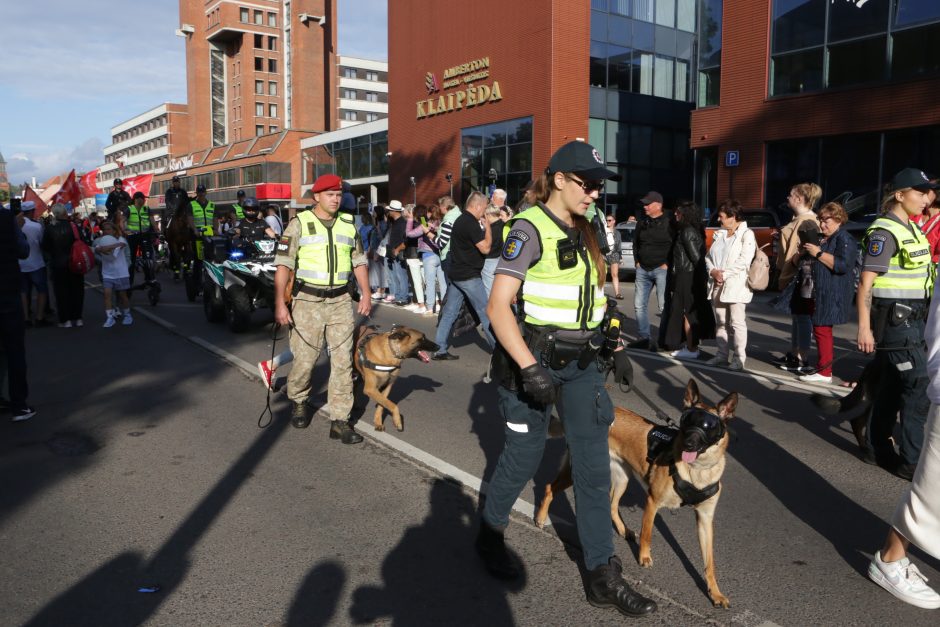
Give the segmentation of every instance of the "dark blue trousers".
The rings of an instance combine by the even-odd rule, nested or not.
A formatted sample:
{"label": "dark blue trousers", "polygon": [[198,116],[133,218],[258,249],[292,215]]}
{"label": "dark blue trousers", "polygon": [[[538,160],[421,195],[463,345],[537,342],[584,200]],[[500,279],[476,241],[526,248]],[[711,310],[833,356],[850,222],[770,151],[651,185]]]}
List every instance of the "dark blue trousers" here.
{"label": "dark blue trousers", "polygon": [[20,294],[16,293],[11,295],[0,295],[0,349],[6,362],[9,387],[9,398],[13,409],[23,409],[27,406],[26,401],[28,394],[25,346],[25,324]]}

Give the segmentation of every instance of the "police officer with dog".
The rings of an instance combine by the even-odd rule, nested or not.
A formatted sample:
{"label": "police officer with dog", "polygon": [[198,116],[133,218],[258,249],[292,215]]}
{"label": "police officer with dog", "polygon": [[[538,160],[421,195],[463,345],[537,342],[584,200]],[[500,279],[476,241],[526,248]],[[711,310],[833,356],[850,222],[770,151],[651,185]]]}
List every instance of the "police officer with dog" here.
{"label": "police officer with dog", "polygon": [[[595,226],[584,217],[602,189],[604,180],[618,176],[604,166],[598,152],[588,143],[573,140],[558,149],[533,187],[539,202],[512,219],[505,228],[504,243],[487,310],[494,333],[499,342],[493,368],[494,379],[500,382],[498,393],[506,441],[487,492],[476,547],[486,569],[497,578],[509,580],[522,577],[521,565],[505,544],[504,534],[512,505],[537,469],[542,457],[552,409],[556,407],[563,424],[572,461],[577,511],[577,526],[587,572],[587,601],[596,607],[611,607],[628,616],[640,616],[656,611],[656,603],[635,592],[622,577],[622,565],[614,550],[609,501],[610,481],[608,433],[614,417],[598,354],[608,334],[611,317],[602,288],[607,269]],[[522,313],[521,323],[511,307],[518,292]],[[619,341],[619,328],[610,333]]]}
{"label": "police officer with dog", "polygon": [[[275,287],[275,321],[281,325],[291,325],[290,346],[295,359],[287,384],[287,396],[292,402],[291,424],[297,428],[307,428],[312,418],[307,401],[311,392],[311,376],[325,337],[330,355],[330,374],[328,388],[328,404],[331,423],[329,437],[351,445],[364,440],[348,422],[353,404],[352,358],[354,323],[350,282],[354,277],[363,298],[359,299],[357,311],[362,317],[371,315],[371,303],[368,278],[368,261],[352,216],[339,212],[343,181],[334,174],[319,176],[312,188],[315,206],[298,214],[287,226],[277,245]],[[285,299],[292,270],[295,275],[290,309]]]}
{"label": "police officer with dog", "polygon": [[[875,359],[878,381],[874,390],[868,438],[876,463],[903,478],[910,480],[919,459],[924,437],[924,427],[929,406],[924,333],[927,310],[934,284],[935,272],[927,239],[911,218],[921,214],[928,202],[928,191],[936,187],[921,170],[907,168],[895,175],[882,205],[882,215],[871,224],[865,240],[865,257],[856,299],[859,322],[857,343],[860,350],[866,353],[876,352]],[[896,418],[900,411],[901,435],[898,453],[890,442]]]}

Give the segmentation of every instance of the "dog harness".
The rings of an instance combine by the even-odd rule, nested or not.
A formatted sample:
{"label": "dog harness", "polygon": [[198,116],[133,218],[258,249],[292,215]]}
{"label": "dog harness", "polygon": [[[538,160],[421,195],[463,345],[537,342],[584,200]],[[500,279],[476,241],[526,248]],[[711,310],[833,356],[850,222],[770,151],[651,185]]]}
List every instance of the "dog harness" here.
{"label": "dog harness", "polygon": [[[360,366],[382,372],[390,372],[399,369],[400,365],[391,366],[387,365],[377,364],[367,359],[364,350],[366,343],[374,336],[378,334],[376,327],[369,327],[360,339],[357,345]],[[389,348],[393,355],[400,360],[405,359],[398,354],[392,346],[389,339]]]}
{"label": "dog harness", "polygon": [[[673,481],[674,488],[681,501],[681,506],[695,506],[714,496],[720,488],[720,481],[698,489],[692,483],[685,480],[679,475],[674,460],[670,460],[669,467],[669,474]],[[647,438],[647,461],[651,463],[658,459],[672,454],[672,444],[674,439],[678,434],[680,430],[656,425],[649,431]]]}

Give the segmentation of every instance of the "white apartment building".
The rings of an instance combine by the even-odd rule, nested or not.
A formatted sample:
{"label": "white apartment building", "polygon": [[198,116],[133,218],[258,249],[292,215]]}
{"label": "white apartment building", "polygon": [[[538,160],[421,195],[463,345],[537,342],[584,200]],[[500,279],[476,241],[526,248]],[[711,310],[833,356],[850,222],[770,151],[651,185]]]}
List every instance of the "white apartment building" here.
{"label": "white apartment building", "polygon": [[112,143],[104,148],[104,163],[99,169],[97,179],[100,189],[110,188],[114,179],[164,171],[170,161],[170,155],[185,151],[186,147],[179,144],[185,142],[187,117],[187,105],[169,103],[164,103],[111,128]]}
{"label": "white apartment building", "polygon": [[339,94],[338,115],[339,129],[365,122],[371,122],[388,118],[388,63],[385,62],[339,55],[338,60],[338,84]]}

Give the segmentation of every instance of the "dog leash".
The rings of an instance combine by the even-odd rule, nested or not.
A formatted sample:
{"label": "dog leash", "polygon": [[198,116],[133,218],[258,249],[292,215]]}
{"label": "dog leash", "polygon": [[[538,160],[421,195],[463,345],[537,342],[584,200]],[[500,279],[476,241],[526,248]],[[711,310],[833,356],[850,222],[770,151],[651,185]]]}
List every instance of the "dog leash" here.
{"label": "dog leash", "polygon": [[679,426],[673,419],[655,405],[652,402],[637,386],[633,386],[632,391],[636,393],[639,397],[655,414],[657,418],[665,424],[665,426],[673,428],[678,428]]}
{"label": "dog leash", "polygon": [[[273,412],[271,408],[271,387],[266,380],[266,404],[258,418],[258,427],[261,429],[265,428],[273,422]],[[271,362],[272,364],[276,353],[276,343],[278,338],[277,336],[280,325],[276,322],[272,322],[272,345]],[[267,414],[268,418],[267,422],[262,424],[265,414]]]}

